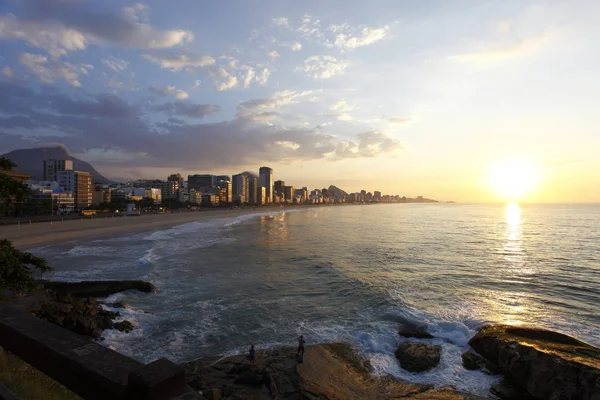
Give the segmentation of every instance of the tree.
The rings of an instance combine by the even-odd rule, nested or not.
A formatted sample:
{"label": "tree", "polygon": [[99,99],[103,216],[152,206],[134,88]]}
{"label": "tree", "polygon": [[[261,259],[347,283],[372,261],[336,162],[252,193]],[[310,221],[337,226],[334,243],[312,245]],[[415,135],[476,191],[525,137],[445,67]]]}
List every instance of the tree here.
{"label": "tree", "polygon": [[[33,275],[33,268],[38,269],[42,273],[51,270],[45,259],[38,257],[26,252],[22,252],[14,248],[12,244],[9,240],[3,239],[0,242],[0,288],[8,288],[12,290],[23,290],[32,289],[37,285]],[[24,201],[31,192],[26,185],[1,172],[4,171],[9,171],[16,167],[13,162],[5,158],[0,158],[0,201],[9,205],[14,201]]]}
{"label": "tree", "polygon": [[3,157],[0,157],[0,203],[4,206],[3,209],[10,211],[15,203],[23,203],[31,195],[31,191],[25,184],[14,179],[10,176],[4,173],[12,170],[17,166],[12,161]]}
{"label": "tree", "polygon": [[30,290],[36,287],[36,280],[34,279],[32,267],[38,269],[41,273],[53,270],[43,258],[35,256],[30,253],[20,251],[14,248],[12,244],[9,240],[3,239],[0,242],[0,287],[4,287],[13,290]]}

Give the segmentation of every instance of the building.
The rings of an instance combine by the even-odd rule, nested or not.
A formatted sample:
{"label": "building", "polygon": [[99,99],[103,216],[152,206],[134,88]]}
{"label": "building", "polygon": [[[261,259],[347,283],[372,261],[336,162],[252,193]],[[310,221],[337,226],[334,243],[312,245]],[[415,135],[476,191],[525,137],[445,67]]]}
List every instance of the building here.
{"label": "building", "polygon": [[64,191],[73,195],[75,203],[75,208],[78,210],[84,209],[92,205],[93,201],[93,190],[91,174],[87,172],[70,170],[58,171],[58,183]]}
{"label": "building", "polygon": [[231,204],[233,200],[233,195],[232,184],[231,180],[227,180],[221,179],[216,182],[216,186],[221,189],[224,190],[224,196],[221,196],[220,202],[224,205],[229,204]]}
{"label": "building", "polygon": [[202,175],[198,174],[194,175],[188,175],[188,189],[192,189],[199,190],[206,187],[216,186],[216,176],[207,174]]}
{"label": "building", "polygon": [[259,180],[256,176],[248,174],[248,202],[251,204],[258,204],[258,187],[259,189],[258,182]]}
{"label": "building", "polygon": [[68,171],[73,170],[73,160],[48,159],[43,161],[43,181],[58,181],[58,173],[62,171]]}
{"label": "building", "polygon": [[259,186],[257,190],[257,204],[263,205],[266,204],[267,201],[266,188],[262,186]]}
{"label": "building", "polygon": [[295,194],[295,190],[294,186],[283,186],[282,190],[283,190],[284,197],[284,201],[289,203],[293,203],[294,202]]}
{"label": "building", "polygon": [[[275,181],[273,185],[274,195],[275,196],[282,194],[284,194],[284,192],[285,182],[281,180],[277,180],[279,181]],[[290,199],[286,196],[285,195],[285,199],[289,200]]]}
{"label": "building", "polygon": [[374,191],[373,200],[373,201],[378,202],[382,201],[382,193],[379,191]]}
{"label": "building", "polygon": [[240,201],[241,203],[245,203],[249,202],[249,195],[248,174],[241,174],[233,175],[232,180],[233,201]]}
{"label": "building", "polygon": [[167,177],[167,182],[165,186],[165,190],[160,195],[167,199],[177,199],[179,190],[181,190],[184,186],[184,181],[182,175],[178,173],[176,174],[172,174]]}
{"label": "building", "polygon": [[55,189],[33,187],[30,202],[32,204],[37,204],[44,203],[48,204],[43,208],[45,212],[49,212],[53,215],[69,214],[73,212],[75,208],[75,203],[73,195],[64,191],[59,187]]}
{"label": "building", "polygon": [[268,167],[261,167],[259,170],[259,186],[264,187],[265,189],[265,203],[262,204],[268,204],[272,203],[273,199],[273,188],[274,184],[273,177],[273,170]]}
{"label": "building", "polygon": [[207,193],[202,193],[201,196],[201,204],[207,206],[217,206],[219,203],[219,199],[218,195]]}
{"label": "building", "polygon": [[227,181],[231,182],[232,180],[230,176],[228,175],[218,175],[214,177],[217,182],[220,181]]}

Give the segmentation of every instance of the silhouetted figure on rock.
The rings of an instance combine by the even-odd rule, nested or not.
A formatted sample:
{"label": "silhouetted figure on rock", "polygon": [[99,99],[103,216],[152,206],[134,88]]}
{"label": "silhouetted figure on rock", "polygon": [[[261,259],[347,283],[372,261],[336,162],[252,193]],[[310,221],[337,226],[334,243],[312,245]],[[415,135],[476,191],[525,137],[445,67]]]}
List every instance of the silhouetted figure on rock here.
{"label": "silhouetted figure on rock", "polygon": [[304,349],[305,341],[303,337],[303,335],[301,335],[298,339],[298,346],[297,355],[302,355],[302,357],[304,353]]}
{"label": "silhouetted figure on rock", "polygon": [[254,345],[251,345],[249,352],[249,358],[251,363],[254,364],[255,362],[255,349]]}

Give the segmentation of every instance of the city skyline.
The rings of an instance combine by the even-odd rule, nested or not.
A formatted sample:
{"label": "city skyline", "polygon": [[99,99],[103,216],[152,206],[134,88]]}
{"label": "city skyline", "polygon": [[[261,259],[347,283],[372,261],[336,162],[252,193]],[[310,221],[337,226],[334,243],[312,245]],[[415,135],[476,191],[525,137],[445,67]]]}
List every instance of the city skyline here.
{"label": "city skyline", "polygon": [[276,171],[275,178],[299,187],[323,188],[332,184],[352,193],[364,189],[464,202],[599,202],[600,159],[595,153],[600,144],[595,100],[600,92],[596,75],[600,65],[593,38],[600,34],[594,16],[600,12],[600,4],[580,1],[568,2],[475,3],[466,1],[394,2],[264,2],[259,6],[236,2],[209,2],[179,1],[176,7],[154,0],[141,3],[116,1],[67,3],[56,0],[32,0],[27,2],[5,1],[0,8],[0,92],[0,152],[60,143],[113,180],[166,177],[171,174],[236,173],[268,165]]}

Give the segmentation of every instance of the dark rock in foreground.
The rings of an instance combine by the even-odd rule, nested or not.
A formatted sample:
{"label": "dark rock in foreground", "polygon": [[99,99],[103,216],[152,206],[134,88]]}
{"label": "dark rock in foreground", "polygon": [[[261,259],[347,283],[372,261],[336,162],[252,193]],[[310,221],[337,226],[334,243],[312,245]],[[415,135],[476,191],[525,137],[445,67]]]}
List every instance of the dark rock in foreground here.
{"label": "dark rock in foreground", "polygon": [[106,297],[112,294],[130,290],[136,290],[148,293],[155,293],[159,291],[153,284],[144,281],[130,280],[122,281],[92,281],[70,282],[59,282],[43,281],[44,287],[55,291],[59,293],[67,293],[77,297]]}
{"label": "dark rock in foreground", "polygon": [[524,388],[532,396],[539,399],[560,399],[595,400],[600,399],[600,349],[566,335],[542,329],[499,325],[483,327],[468,343],[481,355],[498,366],[499,370],[513,383]]}
{"label": "dark rock in foreground", "polygon": [[366,362],[346,344],[335,343],[322,345],[307,346],[302,363],[296,358],[296,348],[268,350],[256,349],[256,364],[251,364],[245,355],[205,358],[184,365],[188,384],[203,393],[204,398],[221,398],[226,400],[241,399],[280,399],[374,400],[395,399],[446,400],[473,400],[481,398],[457,392],[449,388],[436,388],[426,385],[408,383],[386,377],[373,377],[370,373],[370,364]]}
{"label": "dark rock in foreground", "polygon": [[497,369],[496,365],[486,360],[471,350],[468,350],[462,354],[462,362],[465,369],[470,370],[480,370],[485,373],[491,375],[497,373]]}
{"label": "dark rock in foreground", "polygon": [[426,371],[438,365],[440,360],[441,346],[437,345],[431,345],[415,342],[403,342],[394,353],[400,362],[400,366],[404,369],[411,372],[421,372]]}
{"label": "dark rock in foreground", "polygon": [[434,336],[433,336],[424,330],[424,328],[402,328],[397,332],[402,336],[408,338],[430,339],[434,338]]}
{"label": "dark rock in foreground", "polygon": [[113,328],[127,332],[131,331],[134,327],[129,321],[125,321],[114,323],[113,320],[121,315],[117,313],[103,309],[94,298],[81,299],[67,294],[48,293],[46,300],[37,308],[33,312],[34,315],[60,326],[80,335],[89,336],[95,339],[101,339],[103,335],[104,330]]}

